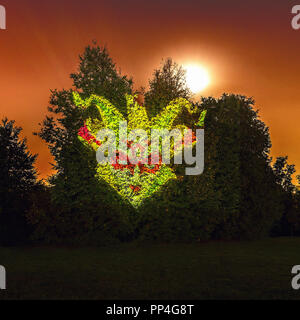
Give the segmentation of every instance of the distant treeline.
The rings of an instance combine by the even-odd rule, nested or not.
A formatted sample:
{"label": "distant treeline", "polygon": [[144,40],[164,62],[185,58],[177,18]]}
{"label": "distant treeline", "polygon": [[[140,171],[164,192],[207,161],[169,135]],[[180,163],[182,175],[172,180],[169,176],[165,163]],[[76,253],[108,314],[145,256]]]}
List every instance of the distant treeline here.
{"label": "distant treeline", "polygon": [[[134,92],[132,79],[123,75],[118,71],[107,50],[94,43],[87,47],[81,56],[78,71],[70,76],[74,86],[68,90],[51,90],[49,111],[37,135],[46,142],[55,160],[53,167],[56,173],[46,181],[39,181],[34,165],[36,158],[28,149],[26,142],[19,137],[21,128],[15,126],[14,121],[3,119],[0,128],[0,245],[12,245],[34,243],[105,245],[134,240],[147,241],[199,241],[211,239],[253,239],[266,236],[300,235],[300,192],[293,183],[294,166],[289,164],[286,157],[280,157],[272,161],[270,156],[271,142],[268,128],[260,118],[254,107],[254,100],[240,95],[224,94],[220,98],[206,97],[193,103],[191,93],[186,84],[184,70],[170,59],[166,59],[149,80],[149,89],[142,88]],[[72,94],[75,89],[84,99],[93,94],[105,97],[126,116],[126,105],[125,94],[138,94],[138,99],[146,106],[149,117],[153,117],[175,98],[182,97],[191,101],[199,111],[207,110],[205,122],[205,169],[203,174],[198,176],[185,176],[183,166],[172,165],[179,179],[172,180],[153,196],[145,200],[143,205],[136,210],[103,181],[97,180],[95,176],[97,163],[95,153],[83,146],[77,135],[79,128],[83,126],[84,112],[74,105]],[[195,119],[200,115],[182,112],[179,122],[184,123],[190,128],[194,128]]]}

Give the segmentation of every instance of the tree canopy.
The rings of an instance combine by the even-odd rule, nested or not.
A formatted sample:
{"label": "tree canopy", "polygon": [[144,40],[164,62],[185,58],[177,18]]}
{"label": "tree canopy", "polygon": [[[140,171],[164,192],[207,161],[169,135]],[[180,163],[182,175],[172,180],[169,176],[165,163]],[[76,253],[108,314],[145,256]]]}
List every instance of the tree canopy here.
{"label": "tree canopy", "polygon": [[[166,59],[149,80],[149,90],[143,90],[145,105],[150,118],[156,115],[175,98],[184,98],[189,100],[196,112],[192,114],[183,112],[177,121],[195,130],[195,120],[203,110],[208,110],[205,122],[205,169],[203,174],[198,176],[185,176],[181,165],[172,165],[178,178],[171,181],[159,192],[145,201],[142,207],[135,210],[104,182],[95,178],[97,164],[94,151],[85,148],[77,137],[78,131],[84,124],[85,110],[75,107],[73,100],[72,91],[76,90],[83,99],[93,94],[106,98],[126,117],[126,102],[125,95],[133,91],[132,79],[118,71],[106,48],[94,44],[85,49],[80,58],[78,72],[70,75],[74,86],[68,90],[52,90],[50,99],[49,114],[45,119],[38,134],[48,145],[55,161],[54,167],[57,172],[50,179],[50,198],[45,197],[44,202],[51,203],[51,208],[46,215],[41,207],[31,213],[31,218],[38,227],[38,238],[46,238],[50,241],[61,239],[80,242],[104,243],[134,239],[169,240],[192,240],[230,238],[255,238],[268,235],[272,229],[273,234],[283,234],[281,230],[273,226],[282,225],[282,217],[292,208],[292,214],[287,215],[286,223],[295,229],[299,219],[299,197],[292,183],[293,166],[286,164],[286,158],[278,158],[273,167],[270,154],[271,142],[268,128],[260,118],[253,99],[241,95],[225,94],[219,98],[205,97],[196,102],[186,84],[184,69],[170,59]],[[88,111],[90,116],[98,110],[91,104]],[[287,193],[292,200],[286,200]]]}
{"label": "tree canopy", "polygon": [[29,207],[29,195],[35,187],[37,183],[37,173],[34,167],[36,156],[29,152],[26,139],[21,139],[20,134],[23,128],[15,126],[15,122],[4,118],[1,123],[0,128],[0,243],[5,244],[14,244],[24,240],[28,236],[29,230],[26,220],[26,211]]}

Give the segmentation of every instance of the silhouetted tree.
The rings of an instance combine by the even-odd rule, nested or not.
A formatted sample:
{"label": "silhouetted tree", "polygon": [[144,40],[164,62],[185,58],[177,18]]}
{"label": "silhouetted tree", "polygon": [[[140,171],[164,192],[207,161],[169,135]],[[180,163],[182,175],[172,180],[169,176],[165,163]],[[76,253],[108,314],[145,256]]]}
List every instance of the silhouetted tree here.
{"label": "silhouetted tree", "polygon": [[3,245],[9,245],[19,243],[25,241],[29,235],[30,229],[26,221],[26,213],[30,205],[29,196],[37,184],[37,174],[34,165],[37,155],[32,155],[28,150],[26,139],[21,139],[20,135],[22,128],[14,126],[14,121],[9,121],[5,117],[0,126],[0,243]]}
{"label": "silhouetted tree", "polygon": [[272,231],[273,235],[291,236],[295,234],[299,228],[300,222],[300,216],[298,202],[298,196],[297,189],[293,183],[293,175],[296,171],[294,166],[287,163],[288,157],[286,156],[284,157],[278,157],[275,162],[273,166],[273,171],[275,175],[276,182],[280,188],[280,197],[283,207],[283,214],[281,218],[275,225]]}
{"label": "silhouetted tree", "polygon": [[253,99],[238,95],[230,95],[224,94],[220,99],[208,98],[203,98],[203,108],[207,109],[206,128],[214,132],[217,145],[215,155],[213,159],[217,164],[215,182],[216,193],[220,193],[221,208],[220,212],[222,223],[215,229],[214,236],[218,238],[254,238],[267,235],[274,222],[282,213],[278,199],[278,195],[270,162],[270,152],[271,144],[268,127],[259,118],[258,112],[253,109],[254,103]]}
{"label": "silhouetted tree", "polygon": [[277,157],[275,162],[273,166],[273,170],[276,178],[276,183],[280,185],[284,191],[288,193],[292,193],[295,189],[295,187],[293,183],[293,179],[292,175],[296,172],[295,167],[295,165],[291,165],[287,163],[288,157],[286,156],[284,157]]}
{"label": "silhouetted tree", "polygon": [[145,94],[145,104],[147,108],[147,111],[150,117],[154,116],[158,113],[171,101],[179,97],[189,99],[192,97],[192,93],[187,86],[186,81],[185,70],[170,58],[169,58],[164,61],[159,69],[154,70],[153,78],[149,80],[149,90]]}

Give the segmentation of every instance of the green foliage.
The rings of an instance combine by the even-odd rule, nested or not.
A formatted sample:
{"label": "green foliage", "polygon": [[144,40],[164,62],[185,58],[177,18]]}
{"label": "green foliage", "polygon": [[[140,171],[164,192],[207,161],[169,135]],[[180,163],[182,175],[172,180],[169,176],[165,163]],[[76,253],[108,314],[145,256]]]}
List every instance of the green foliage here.
{"label": "green foliage", "polygon": [[77,73],[71,74],[75,88],[81,91],[86,98],[93,94],[96,94],[104,97],[119,108],[120,112],[126,115],[126,103],[125,94],[131,94],[133,81],[126,76],[122,76],[121,73],[116,70],[116,67],[105,47],[101,48],[95,42],[93,46],[88,46],[80,57],[80,65]]}
{"label": "green foliage", "polygon": [[[77,107],[73,101],[73,94],[74,88],[67,90],[53,90],[51,93],[49,110],[50,114],[45,119],[38,134],[47,144],[55,160],[54,169],[58,172],[49,179],[50,187],[51,203],[54,208],[50,218],[46,217],[38,222],[46,225],[42,228],[46,233],[38,232],[37,237],[55,241],[59,239],[63,241],[81,242],[96,235],[105,234],[113,238],[126,238],[132,225],[126,221],[131,208],[119,201],[112,201],[112,197],[117,196],[112,194],[106,184],[98,182],[95,176],[97,163],[94,153],[84,147],[77,137],[78,129],[82,127],[85,111]],[[131,93],[132,81],[118,72],[106,49],[94,45],[86,48],[80,59],[79,71],[71,75],[76,90],[81,93],[82,98],[88,97],[92,94],[100,95],[114,103],[125,111],[126,105],[125,94]],[[91,106],[91,112],[99,112]],[[50,219],[52,227],[48,229]],[[98,242],[105,241],[99,237]],[[41,230],[39,225],[36,230]]]}
{"label": "green foliage", "polygon": [[288,157],[286,156],[284,157],[278,157],[273,165],[273,171],[275,176],[275,180],[280,190],[279,196],[283,207],[283,214],[274,226],[272,230],[272,235],[283,236],[300,234],[300,199],[299,192],[293,183],[293,175],[295,172],[295,166],[288,164]]}
{"label": "green foliage", "polygon": [[[128,135],[130,130],[137,129],[141,129],[148,134],[146,145],[146,156],[142,157],[146,162],[141,162],[135,165],[123,165],[119,163],[119,157],[115,164],[107,163],[106,165],[98,164],[96,171],[96,177],[107,182],[111,186],[120,194],[123,199],[128,201],[136,208],[141,205],[145,198],[149,197],[159,190],[171,179],[176,179],[174,172],[166,165],[160,164],[156,170],[152,169],[150,153],[152,148],[148,144],[151,140],[150,134],[152,129],[166,129],[171,130],[175,120],[185,107],[191,113],[195,113],[195,109],[191,109],[191,105],[185,98],[178,98],[171,102],[155,117],[149,121],[145,108],[133,100],[137,97],[131,95],[127,95],[128,119],[128,126],[126,134]],[[96,95],[91,95],[87,100],[82,100],[79,94],[74,92],[74,101],[77,106],[88,111],[90,106],[94,104],[99,111],[97,117],[92,113],[86,112],[85,126],[79,132],[79,139],[83,142],[85,146],[95,151],[105,141],[98,141],[95,137],[99,129],[109,129],[114,131],[116,146],[120,147],[120,133],[119,131],[120,123],[125,121],[125,119],[116,108],[107,100]],[[182,140],[179,149],[170,143],[170,151],[173,151],[173,155],[181,149]],[[128,158],[128,150],[119,150],[117,155],[120,156],[120,151],[124,157]],[[143,148],[139,141],[133,141],[139,149]],[[204,123],[205,112],[201,113],[200,121]],[[187,128],[183,125],[176,127],[182,130]],[[127,148],[127,138],[125,142]]]}
{"label": "green foliage", "polygon": [[250,238],[255,238],[267,235],[275,221],[279,219],[282,213],[282,207],[278,196],[279,192],[270,163],[269,153],[271,145],[268,129],[258,116],[258,112],[253,110],[254,100],[238,95],[223,95],[220,99],[208,98],[203,98],[202,103],[198,106],[200,110],[207,110],[205,121],[205,171],[201,176],[183,177],[177,182],[170,183],[166,192],[146,204],[140,217],[142,239],[156,239],[165,240],[223,238],[231,239]]}
{"label": "green foliage", "polygon": [[188,100],[192,97],[192,93],[188,88],[186,82],[185,72],[183,68],[176,63],[170,58],[164,60],[161,67],[155,70],[153,74],[153,78],[149,81],[149,85],[150,89],[145,93],[145,105],[147,106],[147,110],[150,117],[157,115],[169,102],[180,97]]}
{"label": "green foliage", "polygon": [[[271,142],[268,128],[254,109],[253,99],[238,95],[224,95],[218,99],[208,97],[197,103],[190,102],[191,94],[186,85],[184,70],[168,58],[149,82],[150,88],[145,94],[145,109],[137,104],[132,93],[132,80],[118,73],[105,48],[89,45],[81,57],[78,72],[71,75],[75,85],[71,90],[52,91],[49,110],[53,116],[47,116],[38,135],[47,143],[54,158],[57,173],[49,179],[50,187],[40,198],[44,200],[30,211],[29,218],[36,228],[35,238],[50,242],[103,244],[133,239],[173,241],[191,240],[256,238],[268,235],[275,222],[282,226],[282,216],[285,212],[288,227],[292,224],[295,232],[299,218],[299,193],[293,186],[291,178],[293,167],[286,164],[286,159],[278,159],[272,168],[270,154]],[[168,180],[166,187],[147,199],[135,211],[99,174],[95,154],[98,144],[90,143],[91,148],[86,148],[87,144],[77,138],[78,131],[84,124],[92,134],[104,126],[117,130],[119,121],[128,115],[129,128],[172,127],[182,127],[182,123],[193,130],[198,125],[205,126],[205,169],[203,174],[198,176],[184,176],[184,166],[172,165],[170,170],[176,172],[177,180]],[[178,101],[187,103],[188,108],[179,115]],[[129,176],[117,176],[128,181]],[[73,97],[74,90],[78,93]]]}
{"label": "green foliage", "polygon": [[295,192],[295,187],[292,181],[293,179],[293,175],[296,171],[295,169],[295,165],[291,165],[287,163],[288,157],[286,156],[284,157],[277,157],[275,162],[273,166],[273,171],[275,175],[276,181],[277,184],[281,186],[283,190],[291,194],[294,190]]}
{"label": "green foliage", "polygon": [[[216,177],[216,163],[213,158],[216,151],[216,145],[214,131],[210,129],[206,122],[206,106],[201,104],[190,104],[189,109],[190,112],[182,113],[178,120],[174,122],[174,126],[184,122],[190,129],[196,129],[198,125],[203,126],[205,121],[205,169],[203,174],[198,176],[186,176],[182,165],[171,165],[177,176],[177,180],[173,180],[169,182],[164,190],[156,194],[151,198],[147,199],[139,211],[138,235],[141,240],[174,241],[188,241],[205,240],[211,238],[212,233],[217,224],[221,222],[221,217],[219,212],[220,200],[220,192],[215,189],[214,181]],[[184,72],[180,68],[169,59],[161,70],[155,72],[154,77],[150,82],[150,90],[145,95],[146,107],[157,104],[160,107],[154,113],[161,111],[161,108],[164,103],[168,103],[172,95],[185,99],[184,98],[191,96],[186,89]]]}
{"label": "green foliage", "polygon": [[34,168],[34,163],[36,159],[36,155],[32,155],[28,150],[26,139],[21,139],[20,135],[22,128],[14,126],[14,121],[9,121],[5,117],[0,126],[0,245],[9,245],[23,242],[27,240],[30,232],[30,228],[27,224],[25,214],[30,205],[29,196],[36,185],[37,174]]}
{"label": "green foliage", "polygon": [[152,198],[147,199],[139,211],[139,239],[145,241],[193,241],[210,239],[216,224],[220,222],[218,214],[218,199],[212,188],[213,178],[211,172],[206,171],[201,176],[182,176],[176,180],[170,181],[164,191],[154,195]]}
{"label": "green foliage", "polygon": [[258,111],[253,110],[254,100],[238,95],[224,95],[219,99],[207,98],[203,99],[204,108],[208,110],[206,125],[208,131],[212,130],[216,140],[216,153],[214,159],[217,165],[216,170],[215,188],[220,194],[222,222],[215,230],[214,236],[218,238],[255,238],[267,235],[272,225],[281,215],[281,210],[276,187],[270,164],[270,158],[269,154],[271,145],[269,131],[265,124],[259,119]]}

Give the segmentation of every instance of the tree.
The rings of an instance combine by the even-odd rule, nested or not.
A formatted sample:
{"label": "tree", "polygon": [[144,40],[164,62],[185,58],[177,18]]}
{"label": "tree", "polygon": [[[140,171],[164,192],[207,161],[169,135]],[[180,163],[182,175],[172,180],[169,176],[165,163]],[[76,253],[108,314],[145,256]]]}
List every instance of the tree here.
{"label": "tree", "polygon": [[[270,152],[271,144],[268,127],[259,119],[258,111],[253,110],[254,103],[253,99],[239,95],[225,94],[218,99],[210,97],[201,99],[203,101],[193,104],[200,110],[207,110],[207,115],[205,121],[205,169],[203,175],[192,177],[181,175],[179,166],[174,166],[178,175],[178,180],[168,184],[163,192],[148,200],[145,204],[141,233],[144,238],[180,239],[235,238],[255,238],[269,234],[272,224],[282,215],[282,209],[278,196],[278,190],[270,163]],[[177,96],[187,98],[191,97],[186,87],[185,76],[181,68],[168,59],[162,68],[154,72],[153,79],[149,80],[150,88],[145,95],[145,102],[150,114],[155,114],[173,98]],[[183,113],[179,121],[192,125],[191,117]]]}
{"label": "tree", "polygon": [[220,209],[221,222],[214,231],[214,238],[254,238],[267,235],[274,222],[280,217],[281,211],[272,170],[270,164],[270,154],[271,142],[268,128],[259,118],[258,111],[253,110],[254,100],[240,95],[230,95],[224,94],[220,99],[206,98],[202,100],[203,108],[207,109],[206,127],[215,134],[216,152],[213,158],[217,165],[216,169],[215,188],[216,192],[220,194]]}
{"label": "tree", "polygon": [[275,180],[277,184],[280,188],[280,197],[283,207],[283,214],[280,220],[276,224],[273,229],[273,234],[276,235],[287,236],[287,235],[291,236],[295,234],[299,229],[300,223],[299,200],[299,195],[297,189],[293,183],[293,175],[296,171],[294,165],[288,164],[288,156],[281,157],[277,157],[277,158],[273,165],[273,171],[275,176]]}
{"label": "tree", "polygon": [[[45,119],[38,134],[47,144],[55,161],[53,168],[57,171],[49,180],[51,187],[51,200],[56,209],[51,213],[56,223],[51,230],[52,235],[47,235],[48,240],[60,238],[81,242],[97,233],[99,242],[105,242],[104,238],[111,239],[121,235],[125,224],[126,214],[120,215],[121,207],[126,213],[126,207],[108,187],[104,182],[100,183],[95,179],[96,158],[94,153],[86,149],[78,139],[77,135],[79,128],[83,126],[83,113],[73,103],[72,91],[77,90],[83,98],[95,94],[105,97],[124,113],[126,109],[125,93],[132,93],[132,80],[120,74],[110,57],[106,48],[100,47],[95,44],[88,46],[80,57],[79,71],[70,75],[73,80],[74,87],[69,90],[53,90],[51,93],[49,110],[50,114]],[[39,223],[46,223],[44,220]]]}
{"label": "tree", "polygon": [[297,235],[299,235],[300,233],[300,175],[297,175],[297,180],[298,184],[295,195],[296,208],[298,220],[297,223]]}
{"label": "tree", "polygon": [[96,94],[104,97],[110,101],[114,105],[125,115],[127,114],[127,109],[125,95],[127,93],[132,93],[132,87],[133,83],[132,79],[124,75],[121,75],[121,70],[117,71],[115,63],[112,60],[106,47],[98,47],[94,41],[93,46],[88,46],[80,57],[80,65],[77,73],[74,73],[70,76],[73,81],[74,87],[81,92],[83,98],[87,98],[92,94]]}
{"label": "tree", "polygon": [[[159,192],[152,197],[146,200],[139,213],[139,238],[144,239],[169,241],[180,240],[197,240],[209,239],[217,223],[220,222],[217,214],[219,207],[219,193],[214,191],[215,168],[215,164],[211,158],[215,150],[214,133],[208,129],[205,134],[205,170],[203,174],[198,176],[186,176],[182,165],[171,165],[177,175],[177,179],[171,181]],[[163,62],[162,66],[153,72],[153,78],[149,80],[150,89],[145,94],[145,104],[150,118],[154,116],[167,106],[170,101],[176,98],[180,98],[191,99],[192,95],[186,84],[186,78],[184,69],[169,58]],[[198,110],[195,114],[190,114],[184,110],[173,125],[184,124],[190,128],[196,129],[195,124],[199,118],[200,114],[204,107],[198,103],[193,103],[194,108]]]}
{"label": "tree", "polygon": [[149,116],[152,117],[159,113],[169,102],[179,97],[181,97],[189,100],[192,96],[192,94],[188,87],[186,83],[185,70],[171,59],[172,58],[167,58],[162,64],[160,68],[155,70],[154,69],[153,78],[149,80],[149,90],[145,94],[145,103]]}
{"label": "tree", "polygon": [[5,245],[19,243],[25,241],[30,233],[30,229],[26,221],[26,213],[30,206],[29,197],[30,194],[37,184],[37,174],[34,165],[37,155],[32,155],[28,150],[26,139],[21,139],[20,134],[23,128],[14,126],[15,121],[9,121],[4,117],[0,126],[0,215],[0,243]]}
{"label": "tree", "polygon": [[288,157],[286,156],[282,157],[277,157],[275,162],[273,166],[273,170],[276,178],[276,183],[280,185],[285,192],[292,193],[295,189],[295,187],[292,181],[293,181],[293,175],[296,171],[295,169],[295,165],[291,165],[287,163]]}
{"label": "tree", "polygon": [[[226,94],[217,99],[211,97],[203,98],[201,102],[193,103],[195,113],[191,114],[183,112],[177,122],[195,130],[195,121],[203,110],[208,110],[205,122],[205,170],[201,176],[184,176],[182,166],[173,165],[178,179],[171,181],[152,197],[146,200],[137,212],[104,182],[95,178],[97,162],[94,152],[87,149],[77,138],[78,131],[83,125],[86,110],[75,107],[71,90],[52,91],[49,110],[52,116],[47,116],[38,135],[46,141],[55,160],[54,167],[58,172],[50,178],[50,200],[45,196],[43,201],[51,204],[52,208],[48,216],[39,213],[43,208],[35,208],[30,216],[39,228],[41,237],[46,232],[48,241],[60,239],[81,242],[106,243],[111,241],[128,239],[138,236],[142,239],[173,240],[190,240],[216,238],[255,238],[267,235],[275,221],[279,220],[282,214],[282,204],[280,196],[280,187],[276,180],[276,175],[272,169],[270,153],[271,143],[268,127],[260,120],[258,112],[254,110],[254,100],[240,95]],[[95,46],[87,47],[80,59],[79,71],[71,76],[74,86],[82,98],[86,98],[93,94],[103,96],[112,102],[125,115],[125,93],[132,93],[132,81],[118,72],[106,49]],[[171,100],[180,97],[190,99],[192,95],[186,85],[184,69],[168,58],[160,68],[154,71],[153,77],[149,82],[150,88],[145,94],[145,103],[150,118],[166,107]],[[88,108],[89,116],[95,112],[95,118],[100,115],[94,105]]]}

